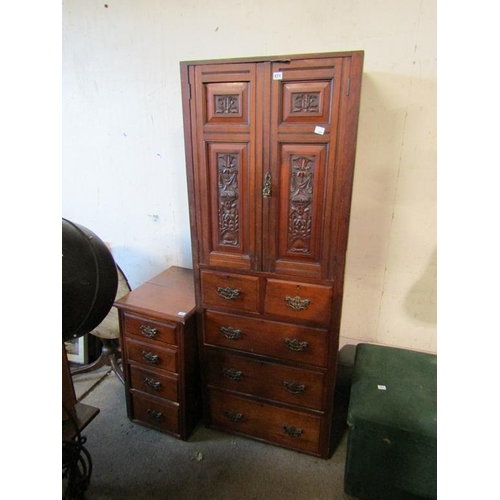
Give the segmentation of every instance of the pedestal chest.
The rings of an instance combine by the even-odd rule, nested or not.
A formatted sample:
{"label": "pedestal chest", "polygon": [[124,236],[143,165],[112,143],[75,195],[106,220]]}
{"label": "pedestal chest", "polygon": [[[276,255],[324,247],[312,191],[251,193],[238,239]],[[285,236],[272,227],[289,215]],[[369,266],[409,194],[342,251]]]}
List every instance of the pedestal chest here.
{"label": "pedestal chest", "polygon": [[193,275],[192,270],[174,266],[158,275],[114,303],[119,312],[122,353],[126,390],[127,414],[132,421],[160,430],[182,439],[187,439],[199,420],[201,413],[201,400],[199,374]]}

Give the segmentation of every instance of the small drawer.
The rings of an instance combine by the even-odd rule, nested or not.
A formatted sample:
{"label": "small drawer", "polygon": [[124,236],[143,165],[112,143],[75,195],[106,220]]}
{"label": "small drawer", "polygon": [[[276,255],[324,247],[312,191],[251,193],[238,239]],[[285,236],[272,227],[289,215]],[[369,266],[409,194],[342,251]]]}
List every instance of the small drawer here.
{"label": "small drawer", "polygon": [[264,362],[228,353],[222,350],[214,349],[207,349],[207,380],[209,385],[256,396],[319,410],[322,410],[323,402],[324,381],[325,377],[324,373]]}
{"label": "small drawer", "polygon": [[169,432],[176,434],[180,434],[179,427],[179,407],[177,404],[142,394],[133,390],[131,391],[132,413],[131,419],[157,428]]}
{"label": "small drawer", "polygon": [[234,349],[322,367],[328,367],[328,334],[327,330],[312,328],[277,322],[267,321],[260,319],[244,317],[210,311],[206,311],[204,319],[205,325],[204,332],[206,344]]}
{"label": "small drawer", "polygon": [[127,355],[129,361],[134,361],[140,364],[173,372],[177,372],[177,353],[176,349],[169,349],[146,343],[133,340],[128,340],[126,343]]}
{"label": "small drawer", "polygon": [[175,324],[159,322],[148,318],[128,314],[124,314],[124,330],[126,335],[131,335],[145,339],[149,339],[158,341],[173,345],[177,345],[177,339],[176,332],[177,328]]}
{"label": "small drawer", "polygon": [[178,402],[178,376],[174,374],[159,373],[158,371],[151,371],[140,368],[136,366],[130,366],[130,384],[131,388],[159,397],[167,399],[171,401]]}
{"label": "small drawer", "polygon": [[208,307],[215,307],[228,308],[251,312],[258,312],[259,306],[259,281],[258,277],[233,274],[219,273],[205,271],[201,273],[202,299],[203,304]]}
{"label": "small drawer", "polygon": [[296,450],[319,455],[320,447],[320,438],[321,416],[299,411],[288,409],[256,401],[242,396],[238,396],[211,389],[209,393],[211,416],[211,425],[220,429],[235,432],[260,439]]}
{"label": "small drawer", "polygon": [[285,281],[269,279],[266,283],[265,308],[265,313],[271,315],[279,316],[296,320],[308,321],[327,326],[330,320],[332,297],[333,292],[331,286],[316,285],[307,283]]}

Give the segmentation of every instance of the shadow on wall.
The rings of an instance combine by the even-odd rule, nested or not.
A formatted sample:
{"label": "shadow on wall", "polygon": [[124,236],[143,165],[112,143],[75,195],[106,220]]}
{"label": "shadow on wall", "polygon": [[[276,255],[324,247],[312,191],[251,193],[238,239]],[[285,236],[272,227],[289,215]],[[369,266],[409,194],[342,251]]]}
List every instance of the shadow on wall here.
{"label": "shadow on wall", "polygon": [[405,312],[414,319],[429,324],[437,324],[437,249],[435,249],[431,256],[425,269],[421,277],[411,288],[406,296],[404,303]]}
{"label": "shadow on wall", "polygon": [[[432,132],[432,93],[436,86],[434,81],[399,74],[370,72],[364,74],[363,78],[351,217],[346,273],[349,296],[345,297],[344,335],[353,338],[376,339],[380,312],[380,302],[384,292],[384,277],[388,256],[402,156],[412,142]],[[414,320],[428,325],[436,323],[436,252],[434,252],[422,276],[402,298],[405,302],[401,314],[411,316]],[[411,170],[419,161],[419,156],[404,156],[404,167]],[[419,146],[418,155],[426,155],[432,152],[433,144],[429,142],[427,150],[425,144]],[[414,268],[407,270],[419,276],[418,262],[413,263]],[[429,253],[435,246],[435,239],[429,239]],[[399,202],[412,203],[411,199]]]}
{"label": "shadow on wall", "polygon": [[365,73],[363,77],[360,114],[350,222],[348,250],[346,268],[347,285],[344,306],[347,317],[344,318],[345,335],[356,338],[375,340],[380,309],[380,301],[383,294],[384,274],[387,258],[395,193],[397,186],[397,173],[405,111],[390,89],[407,84],[400,77],[392,75]]}

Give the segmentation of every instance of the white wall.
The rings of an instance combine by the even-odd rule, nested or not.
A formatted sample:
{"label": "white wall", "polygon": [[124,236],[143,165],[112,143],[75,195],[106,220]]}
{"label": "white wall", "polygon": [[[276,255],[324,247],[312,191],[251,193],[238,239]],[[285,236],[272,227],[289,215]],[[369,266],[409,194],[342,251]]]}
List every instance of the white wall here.
{"label": "white wall", "polygon": [[179,61],[189,60],[279,55],[364,49],[365,53],[364,74],[342,328],[342,343],[367,341],[436,352],[436,2],[429,0],[294,0],[182,0],[108,0],[63,0],[63,151],[62,216],[88,227],[106,241],[133,288],[170,265],[191,266],[191,258],[182,120]]}

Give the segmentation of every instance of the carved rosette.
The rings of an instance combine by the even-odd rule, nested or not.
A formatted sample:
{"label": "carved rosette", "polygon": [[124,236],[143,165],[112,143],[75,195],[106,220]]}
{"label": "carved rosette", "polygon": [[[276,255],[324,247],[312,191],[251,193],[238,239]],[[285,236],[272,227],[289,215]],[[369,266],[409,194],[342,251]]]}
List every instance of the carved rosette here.
{"label": "carved rosette", "polygon": [[239,95],[215,95],[215,114],[239,114]]}
{"label": "carved rosette", "polygon": [[316,92],[312,93],[296,93],[292,94],[292,113],[307,112],[318,112],[319,106],[319,98],[320,94]]}
{"label": "carved rosette", "polygon": [[291,155],[290,197],[289,227],[288,236],[288,252],[308,254],[310,252],[312,217],[313,185],[313,181],[315,162],[314,157]]}
{"label": "carved rosette", "polygon": [[239,203],[238,180],[238,158],[235,154],[218,154],[217,160],[218,168],[218,192],[219,210],[218,214],[219,218],[219,243],[225,245],[237,246],[239,243]]}

